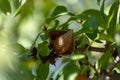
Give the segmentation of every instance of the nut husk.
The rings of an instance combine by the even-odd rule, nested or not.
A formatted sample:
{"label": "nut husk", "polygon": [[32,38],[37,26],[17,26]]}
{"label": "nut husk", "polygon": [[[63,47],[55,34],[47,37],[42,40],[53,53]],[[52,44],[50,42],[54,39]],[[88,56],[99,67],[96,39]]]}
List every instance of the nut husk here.
{"label": "nut husk", "polygon": [[61,55],[66,55],[71,54],[74,48],[73,32],[74,31],[70,29],[68,30],[59,30],[51,31],[50,34],[50,49],[56,53],[56,54]]}

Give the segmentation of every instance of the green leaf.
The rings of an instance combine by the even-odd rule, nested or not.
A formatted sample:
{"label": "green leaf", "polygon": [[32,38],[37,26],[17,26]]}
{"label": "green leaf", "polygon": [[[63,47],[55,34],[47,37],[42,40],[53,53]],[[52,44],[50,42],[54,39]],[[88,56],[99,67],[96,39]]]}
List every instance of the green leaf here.
{"label": "green leaf", "polygon": [[[120,22],[118,25],[117,23],[116,29],[116,33],[119,33],[120,35]],[[120,19],[119,18],[119,20],[120,20]]]}
{"label": "green leaf", "polygon": [[85,58],[85,55],[79,54],[75,54],[71,56],[71,60],[79,60]]}
{"label": "green leaf", "polygon": [[69,76],[72,76],[73,73],[78,73],[80,69],[77,67],[74,61],[72,61],[68,63],[62,70],[64,78],[64,80],[68,80]]}
{"label": "green leaf", "polygon": [[115,29],[116,25],[118,12],[119,6],[119,0],[116,0],[114,4],[111,6],[108,17],[109,17],[108,20],[107,26],[108,30],[107,31],[109,35],[114,36]]}
{"label": "green leaf", "polygon": [[99,25],[97,20],[96,17],[92,16],[91,18],[86,21],[83,25],[83,27],[85,27],[92,28],[97,30],[98,29],[98,25]]}
{"label": "green leaf", "polygon": [[51,11],[56,5],[57,4],[53,1],[49,0],[44,0],[44,5],[42,9],[42,10],[44,17],[44,18],[48,18],[49,15]]}
{"label": "green leaf", "polygon": [[[83,28],[74,33],[75,36],[80,35],[82,33],[87,33],[91,34],[95,33],[96,35],[96,31],[94,30],[97,30],[99,25],[99,24],[96,17],[94,16],[92,16],[86,20],[83,24]],[[96,37],[96,36],[97,35],[93,36]]]}
{"label": "green leaf", "polygon": [[45,42],[38,44],[37,52],[38,50],[37,54],[39,54],[43,56],[47,56],[49,54],[50,50],[49,50],[47,42]]}
{"label": "green leaf", "polygon": [[88,44],[89,44],[89,40],[86,35],[82,35],[78,38],[80,39],[76,41],[75,44],[80,47],[82,47]]}
{"label": "green leaf", "polygon": [[67,9],[63,6],[57,6],[52,13],[51,16],[54,17],[59,14],[66,12],[67,12]]}
{"label": "green leaf", "polygon": [[68,25],[69,21],[66,22],[60,25],[60,29],[64,29],[62,30],[68,29],[69,23]]}
{"label": "green leaf", "polygon": [[34,0],[28,0],[23,4],[25,5],[20,6],[20,11],[19,8],[17,14],[19,11],[22,18],[23,18],[29,15],[30,14],[32,14],[34,9],[34,5],[33,4]]}
{"label": "green leaf", "polygon": [[27,1],[25,0],[12,0],[12,5],[13,9],[11,10],[14,12],[14,16],[17,16],[20,12],[23,6]]}
{"label": "green leaf", "polygon": [[107,21],[106,22],[107,16],[105,14],[103,19],[102,15],[101,17],[100,11],[92,9],[84,11],[82,14],[77,15],[77,17],[83,20],[87,20],[94,16],[98,22],[98,23],[100,26],[101,27],[105,29],[106,29],[106,25]]}
{"label": "green leaf", "polygon": [[87,28],[83,28],[81,29],[73,34],[75,35],[73,36],[77,36],[81,34],[82,33],[92,33],[90,32],[92,31]]}
{"label": "green leaf", "polygon": [[[52,14],[50,18],[46,19],[46,22],[48,25],[57,18],[63,15],[66,15],[75,16],[75,15],[69,12],[68,13],[66,8],[62,6],[57,6],[59,7],[56,7]],[[68,20],[68,22],[73,19],[73,18],[72,18]],[[60,8],[61,8],[61,10],[56,10]],[[74,20],[78,18],[74,17],[74,19]],[[53,13],[54,13],[54,14],[53,15]]]}
{"label": "green leaf", "polygon": [[115,71],[116,69],[116,72],[120,73],[120,63],[116,64],[116,66],[114,68]]}
{"label": "green leaf", "polygon": [[104,69],[104,71],[107,67],[109,63],[109,60],[112,54],[111,54],[109,50],[107,50],[101,57],[98,61],[98,68],[100,69]]}
{"label": "green leaf", "polygon": [[37,75],[36,80],[46,80],[47,77],[49,73],[49,63],[48,62],[44,64],[40,63],[42,64],[39,64],[37,71]]}
{"label": "green leaf", "polygon": [[93,64],[92,63],[94,62],[94,58],[90,52],[86,52],[86,54],[88,58],[89,63]]}
{"label": "green leaf", "polygon": [[13,51],[14,51],[18,54],[24,54],[27,50],[20,44],[17,43],[12,45]]}
{"label": "green leaf", "polygon": [[93,40],[97,37],[98,25],[99,25],[97,20],[96,17],[92,16],[91,18],[86,21],[83,25],[83,28],[86,28],[92,32],[90,33],[86,32],[88,33],[86,33],[88,37],[92,39]]}
{"label": "green leaf", "polygon": [[80,74],[85,75],[87,75],[87,72],[90,70],[90,66],[83,65],[81,65],[80,69],[81,67],[80,71]]}
{"label": "green leaf", "polygon": [[46,39],[45,34],[41,34],[40,37],[42,41],[45,41]]}
{"label": "green leaf", "polygon": [[117,51],[119,54],[120,56],[120,46],[117,46]]}
{"label": "green leaf", "polygon": [[104,12],[104,8],[105,0],[103,0],[102,3],[100,10],[100,13],[103,18],[104,18],[105,13]]}
{"label": "green leaf", "polygon": [[55,24],[53,28],[57,29],[55,30],[59,29],[59,20],[55,20]]}
{"label": "green leaf", "polygon": [[97,36],[97,31],[93,31],[93,33],[86,33],[88,37],[92,40],[96,40],[95,39]]}
{"label": "green leaf", "polygon": [[105,40],[109,42],[113,42],[114,41],[112,36],[110,35],[105,34],[101,33],[100,32],[98,39],[99,40]]}
{"label": "green leaf", "polygon": [[0,0],[0,8],[6,15],[9,11],[10,14],[11,11],[11,7],[9,1],[10,0]]}

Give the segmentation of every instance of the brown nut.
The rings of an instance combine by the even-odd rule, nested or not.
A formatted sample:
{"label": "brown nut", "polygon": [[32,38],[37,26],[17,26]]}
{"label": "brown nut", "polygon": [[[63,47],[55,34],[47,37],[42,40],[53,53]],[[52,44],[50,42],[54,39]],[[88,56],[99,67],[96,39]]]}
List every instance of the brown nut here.
{"label": "brown nut", "polygon": [[74,48],[73,32],[74,31],[70,29],[68,30],[59,30],[51,31],[50,34],[50,49],[54,52],[59,55],[66,55],[71,54]]}

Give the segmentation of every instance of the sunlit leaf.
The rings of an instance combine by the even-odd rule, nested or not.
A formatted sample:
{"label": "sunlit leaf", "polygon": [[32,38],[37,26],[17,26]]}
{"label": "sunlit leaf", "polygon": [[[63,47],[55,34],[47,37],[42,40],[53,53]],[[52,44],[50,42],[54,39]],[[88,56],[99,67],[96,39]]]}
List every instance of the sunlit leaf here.
{"label": "sunlit leaf", "polygon": [[79,54],[75,54],[71,56],[71,59],[74,60],[79,60],[85,58],[85,55]]}
{"label": "sunlit leaf", "polygon": [[114,41],[112,36],[105,34],[100,33],[98,39],[99,40],[105,40],[111,42],[113,42]]}
{"label": "sunlit leaf", "polygon": [[51,16],[54,17],[59,14],[64,12],[68,12],[67,11],[66,7],[62,6],[57,6],[52,13]]}
{"label": "sunlit leaf", "polygon": [[14,7],[13,12],[14,12],[14,16],[17,16],[20,12],[23,6],[27,1],[28,0],[12,0],[12,4],[14,4],[12,6]]}

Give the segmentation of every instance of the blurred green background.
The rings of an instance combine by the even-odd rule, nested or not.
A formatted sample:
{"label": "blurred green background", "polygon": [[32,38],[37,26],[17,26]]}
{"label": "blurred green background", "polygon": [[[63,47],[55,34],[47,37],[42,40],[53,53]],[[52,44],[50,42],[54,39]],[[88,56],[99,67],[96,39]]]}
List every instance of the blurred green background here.
{"label": "blurred green background", "polygon": [[[45,20],[50,17],[49,16],[54,8],[59,5],[61,5],[65,6],[68,10],[69,11],[75,14],[79,14],[84,11],[88,9],[98,9],[99,11],[99,5],[97,4],[97,0],[0,0],[0,80],[34,80],[34,75],[33,77],[34,71],[32,71],[32,70],[34,66],[34,61],[31,60],[26,62],[27,61],[21,61],[19,60],[20,54],[24,54],[26,50],[30,48],[34,40],[38,33],[42,31],[44,24],[45,26]],[[115,0],[108,0],[105,5],[106,7],[106,13],[110,6],[110,4]],[[67,17],[62,17],[62,21],[65,18]]]}

